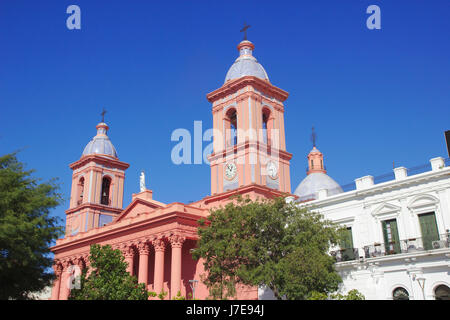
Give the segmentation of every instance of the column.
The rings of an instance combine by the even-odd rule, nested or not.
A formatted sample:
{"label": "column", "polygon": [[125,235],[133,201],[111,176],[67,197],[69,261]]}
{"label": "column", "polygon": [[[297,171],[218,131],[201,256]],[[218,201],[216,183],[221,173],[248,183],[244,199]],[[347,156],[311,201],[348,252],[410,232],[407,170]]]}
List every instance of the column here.
{"label": "column", "polygon": [[138,282],[140,283],[144,283],[147,287],[148,281],[148,265],[149,247],[147,243],[148,242],[142,242],[138,244],[139,258],[139,267]]}
{"label": "column", "polygon": [[171,245],[172,250],[171,271],[171,288],[170,292],[171,298],[175,297],[181,289],[181,285],[182,255],[182,246],[186,238],[178,235],[174,235],[169,238]]}
{"label": "column", "polygon": [[59,264],[53,266],[54,272],[56,277],[53,283],[51,298],[51,300],[58,300],[59,298],[60,290],[61,278],[62,270],[62,266]]}
{"label": "column", "polygon": [[70,294],[71,275],[72,269],[72,265],[70,262],[66,261],[67,262],[63,262],[63,269],[61,277],[60,289],[59,300],[67,300]]}
{"label": "column", "polygon": [[127,263],[127,267],[126,271],[132,275],[133,275],[134,259],[135,252],[133,247],[129,245],[125,245],[121,250],[125,258],[125,262]]}
{"label": "column", "polygon": [[152,244],[154,248],[155,252],[155,256],[154,279],[154,290],[157,294],[161,293],[162,289],[163,289],[164,273],[164,262],[165,244],[164,240],[160,239],[152,240]]}

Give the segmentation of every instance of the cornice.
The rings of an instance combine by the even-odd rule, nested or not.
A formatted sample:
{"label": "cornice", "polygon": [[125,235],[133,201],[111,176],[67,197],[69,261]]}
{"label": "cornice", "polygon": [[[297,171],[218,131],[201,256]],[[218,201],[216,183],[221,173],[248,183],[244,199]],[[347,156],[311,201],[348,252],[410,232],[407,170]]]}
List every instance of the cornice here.
{"label": "cornice", "polygon": [[115,214],[119,214],[124,210],[121,208],[116,208],[94,203],[88,203],[90,202],[86,203],[83,203],[73,208],[71,208],[65,211],[66,214],[71,214],[80,211],[84,209],[90,209],[102,211],[108,211]]}
{"label": "cornice", "polygon": [[69,167],[73,170],[75,170],[87,164],[92,161],[96,163],[97,163],[111,167],[115,167],[120,169],[125,170],[130,166],[129,164],[112,158],[107,158],[97,155],[87,155],[89,156],[84,156],[82,157],[77,161],[70,164]]}
{"label": "cornice", "polygon": [[208,160],[211,162],[223,158],[223,159],[232,158],[242,154],[237,154],[243,151],[247,152],[243,154],[249,153],[250,148],[255,148],[255,152],[259,152],[259,153],[263,152],[268,158],[273,154],[278,154],[282,160],[289,160],[293,158],[293,154],[283,150],[270,147],[269,145],[258,142],[254,142],[246,141],[246,142],[238,144],[229,149],[224,149],[217,153],[213,153],[208,156]]}
{"label": "cornice", "polygon": [[259,90],[268,94],[272,96],[281,101],[285,101],[288,97],[289,93],[279,88],[274,86],[270,82],[258,78],[253,76],[247,76],[226,82],[222,87],[210,93],[206,96],[209,102],[213,103],[215,101],[219,99],[227,96],[248,85],[252,85]]}
{"label": "cornice", "polygon": [[[102,227],[95,228],[85,232],[59,240],[61,242],[50,248],[52,252],[56,254],[66,250],[70,250],[75,247],[79,247],[88,245],[92,243],[96,243],[119,236],[120,233],[126,233],[128,234],[134,230],[141,229],[152,229],[151,225],[161,226],[162,225],[170,226],[173,222],[178,223],[177,230],[180,230],[188,235],[188,239],[192,239],[196,240],[195,236],[190,234],[189,229],[189,225],[197,225],[199,220],[205,216],[180,211],[182,210],[176,210],[155,216],[149,216],[148,219],[142,219],[142,215],[146,213],[141,214],[141,215],[120,221],[116,224],[107,225]],[[173,232],[173,230],[168,230],[163,232],[164,234]],[[186,226],[187,230],[184,230],[184,226]],[[145,237],[150,237],[154,235],[150,235]]]}
{"label": "cornice", "polygon": [[[320,208],[320,207],[360,197],[362,198],[375,195],[378,193],[382,193],[412,186],[428,181],[442,179],[450,178],[450,167],[446,167],[437,171],[430,171],[406,177],[405,179],[399,180],[393,180],[373,185],[368,188],[360,190],[354,190],[330,196],[323,199],[310,201],[309,204]],[[374,200],[365,201],[369,203],[376,203],[380,201],[374,199]]]}
{"label": "cornice", "polygon": [[202,199],[202,202],[206,204],[226,199],[230,198],[230,197],[238,194],[243,195],[248,193],[253,192],[261,194],[265,194],[269,193],[274,197],[294,197],[295,199],[299,198],[296,195],[270,188],[266,186],[253,183],[251,184],[234,189],[223,192],[219,194],[215,194],[210,196],[208,196]]}

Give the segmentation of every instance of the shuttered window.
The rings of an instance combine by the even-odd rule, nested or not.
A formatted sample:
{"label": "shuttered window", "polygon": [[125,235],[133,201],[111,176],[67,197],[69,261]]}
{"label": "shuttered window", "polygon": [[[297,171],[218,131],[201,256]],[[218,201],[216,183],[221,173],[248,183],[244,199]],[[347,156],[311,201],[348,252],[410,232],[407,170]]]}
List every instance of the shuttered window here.
{"label": "shuttered window", "polygon": [[387,254],[391,254],[400,253],[400,244],[396,219],[394,219],[390,220],[382,221],[382,226],[384,239],[385,249]]}
{"label": "shuttered window", "polygon": [[429,213],[419,215],[419,220],[422,236],[423,245],[425,250],[429,250],[434,249],[432,245],[433,241],[439,240],[439,235],[438,231],[434,211]]}
{"label": "shuttered window", "polygon": [[347,261],[356,259],[355,251],[353,247],[352,228],[348,227],[345,231],[342,239],[340,245],[341,250],[344,262],[345,261]]}

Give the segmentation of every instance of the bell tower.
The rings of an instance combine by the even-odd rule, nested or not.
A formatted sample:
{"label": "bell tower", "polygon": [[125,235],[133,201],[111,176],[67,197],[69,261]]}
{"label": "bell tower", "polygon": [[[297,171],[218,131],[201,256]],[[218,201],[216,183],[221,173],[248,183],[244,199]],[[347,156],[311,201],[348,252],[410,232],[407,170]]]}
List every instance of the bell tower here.
{"label": "bell tower", "polygon": [[270,188],[279,192],[291,193],[289,164],[293,155],[286,151],[284,123],[284,102],[288,96],[287,92],[271,84],[266,72],[253,55],[254,44],[247,40],[243,40],[238,46],[239,56],[229,70],[226,76],[225,82],[222,87],[208,94],[207,98],[212,105],[214,135],[213,140],[213,152],[209,157],[211,172],[211,195],[218,194],[231,190],[254,184]]}
{"label": "bell tower", "polygon": [[125,171],[129,166],[129,164],[119,161],[116,151],[107,134],[109,127],[103,121],[96,126],[97,134],[86,146],[80,159],[68,166],[73,170],[70,203],[69,209],[66,212],[66,235],[75,235],[80,232],[85,232],[93,228],[100,227],[112,221],[122,211],[125,173]]}

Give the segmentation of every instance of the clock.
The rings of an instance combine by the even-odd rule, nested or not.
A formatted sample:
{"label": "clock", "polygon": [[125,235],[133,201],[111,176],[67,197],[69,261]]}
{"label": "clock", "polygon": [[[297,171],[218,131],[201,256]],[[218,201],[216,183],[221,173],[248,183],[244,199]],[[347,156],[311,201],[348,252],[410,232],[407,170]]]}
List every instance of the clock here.
{"label": "clock", "polygon": [[236,164],[234,162],[230,162],[225,165],[225,177],[229,180],[231,180],[236,176],[237,170]]}
{"label": "clock", "polygon": [[274,180],[278,178],[277,177],[278,169],[276,165],[273,161],[269,161],[266,166],[266,170],[269,177]]}

